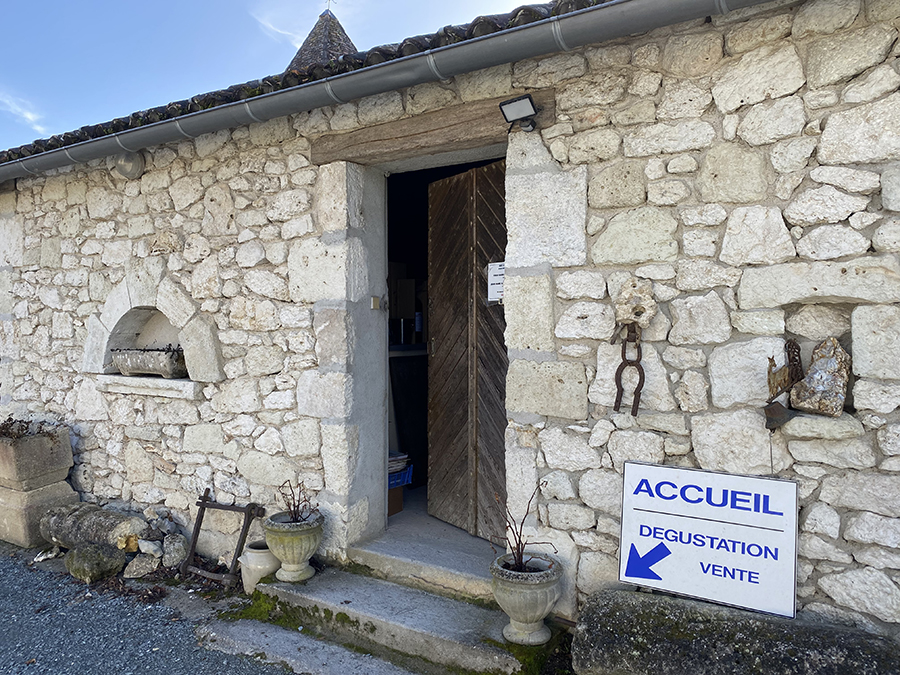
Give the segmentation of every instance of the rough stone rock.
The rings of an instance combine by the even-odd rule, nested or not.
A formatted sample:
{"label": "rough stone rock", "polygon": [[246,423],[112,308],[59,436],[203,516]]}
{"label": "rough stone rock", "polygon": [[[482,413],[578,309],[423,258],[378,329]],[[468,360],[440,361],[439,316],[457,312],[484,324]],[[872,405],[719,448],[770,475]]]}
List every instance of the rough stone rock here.
{"label": "rough stone rock", "polygon": [[584,365],[573,362],[547,362],[539,363],[517,359],[510,362],[506,384],[507,400],[507,407],[510,411],[531,413],[576,420],[583,420],[587,418],[588,408],[588,385]]}
{"label": "rough stone rock", "polygon": [[568,161],[573,164],[594,164],[614,158],[618,155],[621,138],[618,132],[609,128],[587,130],[576,134],[568,141]]}
{"label": "rough stone rock", "polygon": [[638,278],[658,280],[667,280],[675,278],[676,272],[675,267],[668,263],[660,263],[656,264],[650,264],[641,266],[635,269],[635,274]]}
{"label": "rough stone rock", "polygon": [[617,70],[607,69],[602,72],[593,74],[592,78],[581,78],[566,86],[561,86],[557,94],[557,108],[562,111],[571,111],[606,106],[616,102],[624,96],[627,86],[627,77]]}
{"label": "rough stone rock", "polygon": [[679,369],[694,368],[701,368],[706,366],[707,360],[705,353],[700,349],[692,349],[681,347],[667,346],[663,354],[663,360],[674,367]]}
{"label": "rough stone rock", "polygon": [[818,580],[819,587],[840,605],[875,616],[884,621],[896,623],[900,620],[900,589],[885,572],[868,568],[864,568],[824,576]]}
{"label": "rough stone rock", "polygon": [[567,471],[580,471],[593,468],[600,468],[602,459],[600,452],[588,444],[588,437],[584,434],[574,433],[558,428],[550,428],[539,432],[538,437],[545,460],[550,468],[561,469]]}
{"label": "rough stone rock", "polygon": [[893,456],[900,455],[900,425],[896,424],[890,424],[878,430],[876,435],[879,448],[884,455],[889,456]]}
{"label": "rough stone rock", "polygon": [[678,174],[691,173],[695,171],[699,168],[699,163],[691,156],[686,154],[684,155],[680,155],[670,160],[666,166],[667,171],[671,174]]}
{"label": "rough stone rock", "polygon": [[800,239],[797,245],[797,253],[801,256],[818,260],[828,260],[853,255],[862,255],[868,250],[870,242],[866,237],[852,228],[840,225],[824,225],[814,229]]}
{"label": "rough stone rock", "polygon": [[571,171],[555,173],[544,172],[532,175],[506,175],[507,203],[507,221],[509,241],[506,262],[509,267],[529,267],[546,263],[562,267],[584,265],[586,258],[586,242],[585,229],[587,205],[587,172],[583,166]]}
{"label": "rough stone rock", "polygon": [[851,321],[853,341],[853,371],[857,376],[884,379],[900,379],[900,363],[896,357],[900,347],[900,307],[893,305],[858,306],[851,314]]}
{"label": "rough stone rock", "polygon": [[710,344],[724,342],[730,338],[732,331],[727,309],[724,303],[714,290],[703,296],[694,296],[676,299],[669,303],[673,326],[668,339],[673,345],[694,344]]}
{"label": "rough stone rock", "polygon": [[684,209],[680,212],[680,216],[685,226],[710,226],[717,225],[725,221],[728,215],[726,210],[720,204],[708,204],[701,207],[692,207]]}
{"label": "rough stone rock", "polygon": [[846,194],[837,190],[831,186],[824,186],[820,188],[806,190],[790,203],[784,212],[785,218],[792,224],[802,226],[823,223],[837,223],[848,218],[851,213],[865,210],[870,200],[866,197]]}
{"label": "rough stone rock", "polygon": [[694,229],[692,230],[684,230],[682,234],[682,243],[684,255],[692,257],[714,257],[717,252],[719,237],[719,232],[701,229]]}
{"label": "rough stone rock", "polygon": [[897,37],[897,30],[882,24],[877,24],[869,27],[817,40],[809,45],[806,67],[809,88],[816,89],[846,81],[871,67],[875,66],[884,61]]}
{"label": "rough stone rock", "polygon": [[900,266],[894,258],[888,256],[862,258],[844,262],[789,263],[771,266],[745,269],[738,290],[738,304],[743,309],[780,307],[791,303],[832,302],[850,302],[891,303],[900,301]]}
{"label": "rough stone rock", "polygon": [[734,64],[721,70],[712,89],[713,97],[717,106],[722,113],[730,113],[745,105],[752,105],[768,99],[775,99],[792,94],[802,87],[806,82],[801,61],[793,45],[775,45],[766,45],[745,54]]}
{"label": "rough stone rock", "polygon": [[857,379],[853,386],[854,405],[859,410],[870,410],[885,414],[892,412],[900,405],[900,385],[863,379]]}
{"label": "rough stone rock", "polygon": [[821,136],[817,156],[822,164],[866,164],[900,159],[900,93],[896,93],[875,102],[856,106],[848,110],[837,112],[830,116]]}
{"label": "rough stone rock", "polygon": [[608,553],[592,551],[585,551],[580,555],[578,565],[578,589],[588,593],[592,593],[603,590],[612,586],[617,586],[618,570],[618,562],[615,556]]}
{"label": "rough stone rock", "polygon": [[698,412],[707,410],[709,406],[708,399],[709,385],[705,377],[699,372],[692,370],[688,370],[683,375],[675,389],[675,396],[678,402],[680,409],[686,412]]}
{"label": "rough stone rock", "polygon": [[783,442],[773,437],[765,427],[765,418],[760,412],[744,409],[729,412],[698,415],[693,417],[691,439],[695,455],[701,467],[706,470],[751,475],[767,475],[783,471],[793,463]]}
{"label": "rough stone rock", "polygon": [[846,508],[859,511],[868,511],[878,514],[895,518],[900,517],[900,476],[877,474],[869,472],[849,472],[842,475],[829,475],[824,478],[819,500],[838,508]]}
{"label": "rough stone rock", "polygon": [[794,19],[792,34],[796,40],[813,34],[831,34],[852,24],[861,10],[861,0],[815,0],[801,6]]}
{"label": "rough stone rock", "polygon": [[900,521],[895,518],[888,518],[867,512],[848,515],[844,536],[845,540],[866,544],[875,544],[891,548],[900,548]]}
{"label": "rough stone rock", "polygon": [[304,416],[320,418],[338,418],[346,415],[349,408],[350,386],[349,379],[346,373],[334,372],[321,373],[313,370],[308,370],[301,373],[297,380],[297,413]]}
{"label": "rough stone rock", "polygon": [[764,406],[769,398],[767,371],[769,358],[774,358],[778,368],[784,364],[784,340],[779,337],[761,337],[746,342],[742,342],[716,347],[708,358],[713,405],[720,408],[728,408],[738,404],[757,406]]}
{"label": "rough stone rock", "polygon": [[828,184],[849,192],[855,192],[869,194],[878,190],[881,185],[881,176],[876,172],[840,167],[818,166],[810,172],[810,178],[816,182]]}
{"label": "rough stone rock", "polygon": [[608,420],[598,420],[592,429],[589,440],[589,444],[593,447],[600,447],[606,444],[612,431],[615,429],[615,425]]}
{"label": "rough stone rock", "polygon": [[581,270],[570,272],[564,272],[557,275],[556,280],[556,288],[557,296],[566,299],[588,298],[598,300],[603,299],[606,295],[606,281],[602,272],[589,270]]}
{"label": "rough stone rock", "polygon": [[513,80],[516,86],[533,87],[548,87],[562,81],[581,77],[587,71],[587,64],[583,56],[579,54],[560,54],[547,58],[523,61],[516,63],[513,70]]}
{"label": "rough stone rock", "polygon": [[825,541],[820,537],[811,533],[801,533],[798,538],[798,553],[801,557],[813,560],[823,560],[843,564],[849,564],[853,562],[853,557],[833,544]]}
{"label": "rough stone rock", "polygon": [[123,573],[123,577],[127,579],[142,578],[158,569],[160,562],[159,558],[146,554],[138,554],[132,561],[127,564]]}
{"label": "rough stone rock", "polygon": [[646,202],[646,192],[643,162],[637,161],[623,161],[604,169],[591,179],[588,188],[588,195],[589,203],[592,208],[615,208],[640,206]]}
{"label": "rough stone rock", "polygon": [[125,552],[109,544],[91,543],[83,543],[73,548],[65,556],[64,561],[67,571],[75,578],[87,583],[91,583],[115,575],[124,568],[127,560]]}
{"label": "rough stone rock", "polygon": [[858,212],[851,215],[849,219],[849,223],[854,229],[863,230],[881,219],[881,215],[869,212]]}
{"label": "rough stone rock", "polygon": [[556,345],[553,336],[553,311],[550,276],[546,275],[529,276],[509,275],[505,278],[504,299],[504,309],[506,320],[505,342],[508,349],[527,349],[539,351],[552,351]]}
{"label": "rough stone rock", "polygon": [[867,75],[848,85],[841,94],[841,101],[845,103],[861,103],[873,101],[888,93],[895,91],[900,85],[900,77],[893,67],[887,64],[882,64]]}
{"label": "rough stone rock", "polygon": [[784,435],[792,438],[829,440],[833,441],[855,439],[865,435],[865,430],[862,424],[852,415],[844,412],[840,417],[834,418],[815,415],[798,415],[782,426],[781,430]]}
{"label": "rough stone rock", "polygon": [[569,504],[554,502],[547,504],[549,525],[558,530],[586,530],[594,527],[596,523],[596,516],[593,510],[579,504]]}
{"label": "rough stone rock", "polygon": [[149,525],[141,518],[103,509],[96,505],[83,502],[50,508],[41,519],[40,526],[41,535],[46,541],[72,549],[84,544],[107,544],[115,546],[120,538],[134,535],[139,538],[149,530]]}
{"label": "rough stone rock", "polygon": [[893,570],[900,569],[900,554],[888,551],[875,547],[865,548],[854,552],[853,556],[856,561],[862,565],[880,570],[887,568]]}
{"label": "rough stone rock", "polygon": [[900,252],[900,219],[893,218],[889,220],[880,226],[874,233],[872,239],[872,245],[875,250],[879,252],[886,252],[895,253]]}
{"label": "rough stone rock", "polygon": [[722,251],[718,259],[730,265],[769,265],[789,260],[795,256],[794,244],[778,208],[762,206],[737,207],[732,213],[725,228],[725,236],[722,240]]}
{"label": "rough stone rock", "polygon": [[798,96],[791,96],[769,103],[762,103],[755,106],[746,114],[737,129],[737,134],[749,144],[755,146],[773,143],[778,140],[799,135],[807,121],[803,99]]}
{"label": "rough stone rock", "polygon": [[850,372],[850,357],[834,337],[828,337],[813,350],[811,364],[803,380],[795,384],[791,389],[790,398],[792,407],[796,409],[836,417],[842,416]]}
{"label": "rough stone rock", "polygon": [[621,515],[622,501],[623,478],[621,474],[613,471],[598,469],[593,469],[584,473],[580,479],[578,487],[580,499],[587,505],[596,510],[619,517]]}
{"label": "rough stone rock", "polygon": [[786,140],[774,144],[770,152],[770,160],[775,170],[780,173],[787,174],[803,170],[807,165],[810,157],[819,142],[817,137],[803,137],[798,139]]}
{"label": "rough stone rock", "polygon": [[[653,345],[644,344],[641,364],[645,372],[645,381],[640,400],[640,409],[665,412],[676,409],[675,402],[669,389],[667,374],[658,353]],[[613,407],[616,398],[615,373],[622,361],[620,344],[613,345],[601,343],[598,348],[596,376],[590,387],[588,395],[591,402],[599,405]],[[628,368],[623,372],[622,381],[624,390],[621,411],[630,411],[632,400],[632,393],[637,382],[637,375],[634,368]]]}
{"label": "rough stone rock", "polygon": [[734,143],[723,143],[715,146],[706,155],[696,181],[702,199],[707,202],[746,203],[753,203],[765,200],[768,189],[764,157],[757,152]]}
{"label": "rough stone rock", "polygon": [[662,54],[662,68],[677,77],[691,78],[709,74],[715,70],[723,55],[722,37],[719,33],[708,32],[704,33],[674,36],[668,40]]}
{"label": "rough stone rock", "polygon": [[[649,206],[617,214],[611,219],[606,228],[596,240],[591,250],[592,258],[595,264],[632,264],[653,261],[663,261],[674,260],[678,253],[678,245],[675,236],[677,222],[667,211],[657,207]],[[531,242],[528,247],[534,247],[538,242]]]}
{"label": "rough stone rock", "polygon": [[573,500],[577,499],[577,495],[571,479],[567,472],[560,470],[555,470],[543,477],[540,481],[540,488],[542,496],[546,499],[569,500]]}
{"label": "rough stone rock", "polygon": [[709,147],[712,143],[716,135],[713,127],[707,122],[699,120],[687,120],[676,124],[662,123],[643,127],[626,135],[623,141],[624,153],[626,157],[643,157],[684,152],[691,150],[697,150]]}
{"label": "rough stone rock", "polygon": [[832,539],[839,538],[841,521],[840,516],[837,511],[828,505],[817,502],[803,509],[801,516],[801,524],[804,531],[816,534],[821,534]]}
{"label": "rough stone rock", "polygon": [[652,284],[649,280],[630,277],[615,290],[615,297],[613,297],[615,312],[614,323],[620,325],[635,323],[642,329],[647,329],[653,319],[657,314],[658,308],[652,292]]}
{"label": "rough stone rock", "polygon": [[730,317],[733,328],[739,332],[757,335],[782,335],[785,329],[784,310],[757,310],[748,312],[732,311]]}
{"label": "rough stone rock", "polygon": [[161,562],[164,567],[171,568],[176,567],[182,563],[187,557],[189,549],[189,543],[185,536],[178,533],[173,533],[165,536],[163,543],[164,551]]}
{"label": "rough stone rock", "polygon": [[791,34],[792,26],[792,18],[788,15],[778,15],[770,17],[748,21],[739,24],[727,32],[725,38],[725,47],[728,54],[735,55],[750,51],[769,43],[774,43]]}
{"label": "rough stone rock", "polygon": [[661,120],[666,120],[688,118],[699,118],[709,106],[712,101],[712,95],[708,88],[703,88],[693,80],[666,80],[662,100],[656,112],[656,116]]}
{"label": "rough stone rock", "polygon": [[876,457],[871,443],[863,439],[837,440],[825,440],[789,441],[788,448],[795,461],[820,463],[841,468],[855,468],[859,469],[874,467],[876,463]]}
{"label": "rough stone rock", "polygon": [[[900,669],[900,657],[891,640],[860,631],[821,623],[772,617],[697,601],[623,590],[605,590],[591,596],[582,608],[572,647],[573,669],[580,675],[642,675],[646,673],[708,675],[748,672],[748,662],[761,672],[788,675],[862,673],[887,675]],[[676,626],[678,638],[672,636]]]}
{"label": "rough stone rock", "polygon": [[[882,202],[883,208],[893,211],[900,211],[900,165],[896,164],[892,164],[883,171],[881,176],[882,198]],[[894,224],[898,221],[893,220]]]}
{"label": "rough stone rock", "polygon": [[590,339],[607,340],[612,336],[616,321],[612,307],[606,304],[594,302],[577,302],[567,309],[560,318],[555,329],[556,337],[564,339],[578,339],[585,338]]}
{"label": "rough stone rock", "polygon": [[636,461],[659,464],[663,462],[665,456],[663,437],[652,432],[624,430],[616,430],[611,435],[607,447],[615,469],[619,472],[623,471],[625,461]]}
{"label": "rough stone rock", "polygon": [[828,337],[840,337],[849,331],[851,327],[850,319],[846,311],[824,305],[806,305],[786,318],[786,327],[788,331],[811,340],[820,341]]}
{"label": "rough stone rock", "polygon": [[734,287],[740,279],[741,270],[736,268],[723,266],[707,260],[681,260],[678,264],[678,270],[676,280],[676,287],[683,291],[693,291],[708,290],[720,286]]}

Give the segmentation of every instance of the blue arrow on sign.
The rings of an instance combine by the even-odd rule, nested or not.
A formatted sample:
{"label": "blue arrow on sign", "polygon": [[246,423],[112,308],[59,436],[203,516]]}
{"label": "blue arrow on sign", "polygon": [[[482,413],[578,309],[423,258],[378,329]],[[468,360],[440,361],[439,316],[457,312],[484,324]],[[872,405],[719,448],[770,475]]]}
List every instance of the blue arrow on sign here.
{"label": "blue arrow on sign", "polygon": [[662,580],[662,578],[651,569],[652,566],[671,554],[671,552],[664,543],[660,543],[642,557],[638,552],[634,544],[631,545],[627,562],[625,576],[629,577],[656,580]]}

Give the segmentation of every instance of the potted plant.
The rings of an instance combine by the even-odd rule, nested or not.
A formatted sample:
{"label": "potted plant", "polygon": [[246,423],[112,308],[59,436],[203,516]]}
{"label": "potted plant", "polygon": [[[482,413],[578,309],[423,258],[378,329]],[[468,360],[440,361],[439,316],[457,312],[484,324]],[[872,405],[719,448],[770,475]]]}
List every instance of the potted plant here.
{"label": "potted plant", "polygon": [[[510,642],[525,645],[541,645],[550,640],[551,632],[544,622],[560,595],[559,582],[563,573],[561,561],[552,555],[543,552],[525,551],[528,545],[547,543],[543,542],[529,542],[524,534],[524,523],[537,492],[537,487],[529,500],[524,516],[518,522],[509,510],[504,507],[507,533],[506,544],[509,551],[497,557],[490,566],[493,593],[496,601],[511,620],[503,630],[504,637]],[[495,494],[495,499],[500,503],[499,497]]]}
{"label": "potted plant", "polygon": [[280,581],[293,582],[303,581],[313,576],[315,571],[308,562],[321,542],[324,518],[313,504],[302,482],[298,483],[295,489],[289,479],[279,487],[278,491],[288,510],[273,514],[263,522],[268,547],[281,562],[281,566],[275,574]]}

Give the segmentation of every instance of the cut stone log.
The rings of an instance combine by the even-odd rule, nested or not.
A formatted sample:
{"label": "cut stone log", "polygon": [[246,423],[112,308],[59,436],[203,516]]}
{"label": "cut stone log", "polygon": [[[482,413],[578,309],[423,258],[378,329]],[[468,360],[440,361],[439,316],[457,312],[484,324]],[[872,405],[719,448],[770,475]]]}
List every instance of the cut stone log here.
{"label": "cut stone log", "polygon": [[900,672],[900,653],[892,641],[845,627],[772,617],[695,601],[628,591],[601,591],[590,597],[582,610],[572,647],[573,669],[579,675],[643,675],[650,672],[659,675],[721,675],[727,673],[759,673],[841,675],[848,673],[868,673],[872,675],[893,675]]}
{"label": "cut stone log", "polygon": [[64,561],[67,570],[74,578],[90,583],[115,575],[125,567],[127,558],[125,552],[106,544],[85,544],[67,552]]}
{"label": "cut stone log", "polygon": [[135,540],[145,537],[149,530],[149,524],[139,517],[102,509],[98,506],[87,503],[79,503],[52,508],[40,519],[40,532],[44,539],[55,544],[72,549],[88,543],[108,544],[117,548],[120,537],[124,541],[131,535],[136,535]]}

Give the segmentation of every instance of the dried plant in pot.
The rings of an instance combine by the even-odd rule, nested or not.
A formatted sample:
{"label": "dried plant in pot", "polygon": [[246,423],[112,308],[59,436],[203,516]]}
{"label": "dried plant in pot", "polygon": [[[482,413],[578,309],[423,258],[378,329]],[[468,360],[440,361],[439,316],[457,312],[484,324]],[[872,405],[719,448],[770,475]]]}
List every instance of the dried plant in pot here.
{"label": "dried plant in pot", "polygon": [[313,576],[315,572],[309,561],[321,542],[324,519],[312,502],[309,495],[302,482],[298,483],[296,487],[288,480],[279,487],[278,491],[288,510],[276,513],[264,520],[263,525],[266,537],[266,543],[271,551],[282,563],[276,574],[277,579],[287,582],[297,582],[306,580]]}
{"label": "dried plant in pot", "polygon": [[[546,544],[548,542],[529,542],[524,533],[524,523],[537,492],[537,487],[530,499],[521,520],[516,520],[508,508],[504,508],[507,534],[506,542],[509,552],[499,556],[491,563],[492,589],[496,601],[511,620],[503,630],[503,635],[509,642],[526,645],[540,645],[548,642],[552,634],[544,622],[560,595],[559,583],[563,573],[562,562],[552,554],[525,550],[529,545]],[[499,504],[499,497],[494,495]]]}

